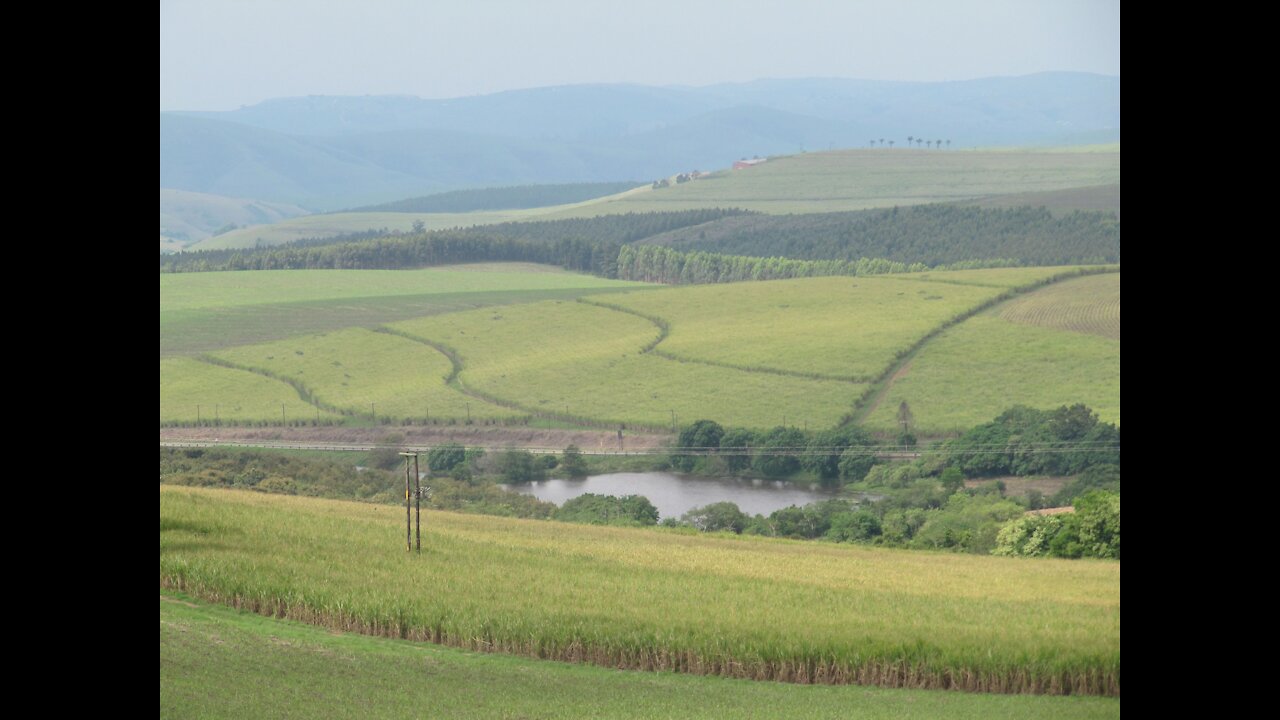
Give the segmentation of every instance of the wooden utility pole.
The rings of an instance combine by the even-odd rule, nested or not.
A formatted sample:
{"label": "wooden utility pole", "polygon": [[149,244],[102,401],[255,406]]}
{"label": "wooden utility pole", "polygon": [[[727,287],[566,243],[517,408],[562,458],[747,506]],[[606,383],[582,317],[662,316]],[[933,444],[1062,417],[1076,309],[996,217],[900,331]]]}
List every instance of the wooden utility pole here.
{"label": "wooden utility pole", "polygon": [[421,548],[420,517],[421,511],[421,478],[418,467],[418,456],[415,452],[414,459],[415,495],[416,500],[415,523],[415,544],[416,552],[421,553]]}
{"label": "wooden utility pole", "polygon": [[412,551],[411,523],[410,510],[410,480],[409,453],[399,453],[406,458],[405,471],[405,499],[406,521],[406,551]]}
{"label": "wooden utility pole", "polygon": [[[420,554],[421,543],[420,538],[420,507],[421,487],[418,472],[418,452],[400,452],[399,455],[405,457],[405,500],[406,522],[406,552],[414,551],[413,533],[414,525],[410,510],[410,497],[412,493],[417,499],[417,550]],[[413,465],[414,483],[411,487],[410,478],[410,458],[413,458]]]}

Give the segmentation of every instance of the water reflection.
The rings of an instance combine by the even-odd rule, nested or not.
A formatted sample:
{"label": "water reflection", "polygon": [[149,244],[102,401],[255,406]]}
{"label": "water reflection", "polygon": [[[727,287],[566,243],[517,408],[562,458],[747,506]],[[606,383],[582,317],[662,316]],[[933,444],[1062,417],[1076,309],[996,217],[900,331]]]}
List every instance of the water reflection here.
{"label": "water reflection", "polygon": [[632,494],[645,496],[657,507],[662,518],[679,517],[690,509],[722,501],[735,502],[744,513],[768,515],[775,510],[792,505],[800,506],[836,497],[836,491],[823,489],[818,485],[805,486],[779,481],[733,478],[709,478],[662,472],[618,473],[598,475],[576,480],[556,479],[522,485],[505,486],[511,490],[531,495],[561,506],[565,501],[586,493],[619,496]]}

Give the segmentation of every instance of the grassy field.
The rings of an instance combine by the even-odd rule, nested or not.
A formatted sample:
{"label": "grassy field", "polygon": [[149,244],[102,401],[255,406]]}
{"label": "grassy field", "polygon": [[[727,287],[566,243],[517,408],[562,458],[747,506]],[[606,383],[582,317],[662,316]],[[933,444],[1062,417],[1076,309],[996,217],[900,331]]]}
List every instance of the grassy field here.
{"label": "grassy field", "polygon": [[[305,271],[209,274],[162,293],[161,338],[161,354],[204,351],[224,361],[293,382],[321,407],[359,417],[465,419],[482,421],[531,415],[584,425],[663,427],[700,418],[761,429],[784,423],[827,428],[847,414],[872,381],[938,328],[1017,286],[1038,282],[1071,268],[1015,268],[849,278],[818,278],[655,289],[554,272],[521,273],[502,265],[491,270],[389,271]],[[948,432],[990,419],[1014,402],[1035,405],[1087,402],[1109,419],[1119,418],[1118,274],[1071,279],[1001,305],[997,314],[973,318],[939,337],[928,339],[879,404],[909,401],[924,433]],[[253,378],[247,391],[232,387],[242,372],[186,362],[162,367],[162,416],[167,421],[193,421],[196,403],[244,407],[244,419],[262,421],[259,387],[269,386],[297,402],[297,392],[269,378]],[[439,294],[345,297],[351,293],[402,292],[416,276],[434,281]],[[894,417],[878,404],[867,420],[873,430],[893,429]],[[443,351],[456,352],[460,386],[445,384],[454,367]],[[1115,339],[1063,332],[1056,327],[1092,328]],[[379,327],[379,320],[402,338],[341,323]],[[480,298],[513,303],[470,310]],[[249,276],[283,274],[281,287]],[[564,299],[529,303],[547,293],[567,293]],[[244,345],[259,333],[284,339]],[[574,302],[571,297],[597,290],[610,292]],[[200,373],[198,378],[178,378],[183,369]],[[214,317],[235,324],[224,331]],[[229,302],[225,309],[202,303]]]}
{"label": "grassy field", "polygon": [[161,592],[160,603],[160,716],[170,718],[228,718],[297,716],[309,718],[519,718],[645,718],[666,717],[733,718],[844,718],[925,719],[1049,718],[1059,720],[1119,718],[1120,702],[1114,698],[996,695],[841,686],[807,686],[651,672],[622,672],[596,667],[468,652],[421,643],[331,632],[294,622],[264,617]]}
{"label": "grassy field", "polygon": [[467,396],[445,383],[453,366],[447,357],[431,347],[393,335],[359,328],[350,328],[325,334],[302,336],[266,344],[234,348],[217,352],[213,357],[276,377],[287,378],[306,388],[316,406],[355,415],[421,419],[429,418],[462,420],[468,417],[479,420],[513,417],[519,414]]}
{"label": "grassy field", "polygon": [[[676,288],[605,298],[606,302],[664,319],[670,326],[670,334],[657,349],[676,358],[708,362],[746,369],[764,369],[867,382],[878,376],[899,353],[948,320],[1000,295],[1001,288],[938,282],[912,282],[883,277],[839,277],[739,283]],[[948,273],[933,273],[939,279]]]}
{"label": "grassy field", "polygon": [[329,236],[378,228],[408,232],[419,219],[429,230],[541,219],[584,217],[633,212],[666,211],[713,207],[737,207],[769,213],[831,212],[938,202],[978,200],[1003,207],[1000,196],[1031,194],[1016,204],[1048,204],[1063,209],[1074,203],[1110,205],[1107,191],[1043,198],[1034,194],[1120,183],[1120,150],[1117,144],[1082,152],[1075,149],[943,151],[899,150],[840,150],[779,157],[747,170],[722,170],[705,178],[656,190],[645,187],[616,195],[573,204],[530,209],[460,213],[340,213],[308,216],[237,230],[198,242],[192,248],[207,249],[279,244],[304,238]]}
{"label": "grassy field", "polygon": [[544,208],[522,210],[483,211],[466,213],[440,213],[354,212],[309,215],[267,225],[255,225],[204,239],[189,247],[194,250],[238,248],[250,248],[260,245],[276,245],[303,239],[326,237],[375,229],[403,232],[411,232],[414,222],[421,221],[428,230],[435,230],[534,219],[548,210]]}
{"label": "grassy field", "polygon": [[1048,267],[998,268],[951,271],[934,271],[891,275],[889,279],[935,283],[970,285],[1010,289],[1027,286],[1078,270],[1084,270],[1084,266],[1054,266]]}
{"label": "grassy field", "polygon": [[937,434],[961,431],[987,421],[1017,403],[1045,409],[1082,402],[1097,412],[1103,421],[1120,422],[1120,340],[1049,328],[1012,323],[988,311],[949,329],[926,344],[894,380],[885,395],[863,424],[871,429],[890,431],[896,428],[896,413],[901,401],[909,402],[919,433]]}
{"label": "grassy field", "polygon": [[645,284],[572,273],[552,266],[529,263],[485,263],[406,270],[277,270],[195,273],[164,273],[159,276],[161,313],[195,309],[222,308],[249,305],[360,299],[391,296],[450,295],[469,292],[497,292],[636,287]]}
{"label": "grassy field", "polygon": [[552,299],[570,299],[583,294],[634,289],[645,285],[571,273],[551,266],[522,263],[488,263],[413,270],[306,270],[160,274],[160,356],[187,355],[234,346],[356,326],[368,327],[408,318],[494,305]]}
{"label": "grassy field", "polygon": [[160,585],[195,597],[339,630],[435,642],[458,647],[617,667],[811,683],[845,683],[990,691],[1119,695],[1120,669],[1120,565],[1110,562],[1031,560],[904,551],[751,538],[731,538],[427,512],[422,556],[404,553],[399,508],[264,494],[160,487]]}
{"label": "grassy field", "polygon": [[459,379],[470,389],[512,403],[529,412],[554,414],[595,423],[665,426],[672,422],[672,412],[685,421],[708,416],[732,425],[765,428],[781,424],[785,416],[791,424],[807,423],[816,427],[835,424],[865,387],[856,383],[774,375],[672,360],[640,351],[656,342],[660,330],[644,318],[579,302],[546,302],[435,316],[391,325],[395,330],[452,347],[464,365]]}
{"label": "grassy field", "polygon": [[282,421],[333,417],[332,413],[318,409],[301,399],[295,389],[284,382],[242,370],[217,366],[189,358],[161,358],[159,371],[160,423],[220,420],[224,422],[252,423],[263,422],[278,423]]}
{"label": "grassy field", "polygon": [[1010,322],[1091,334],[1120,341],[1120,304],[1121,298],[1120,273],[1078,278],[1052,285],[1007,303],[1001,307],[999,316]]}
{"label": "grassy field", "polygon": [[779,157],[749,169],[717,172],[710,177],[664,188],[602,201],[587,207],[553,213],[548,217],[568,217],[578,213],[605,214],[615,212],[688,209],[702,207],[738,207],[771,213],[827,212],[974,199],[994,195],[1061,190],[1120,182],[1120,152],[1117,148],[1095,152],[998,151],[842,150]]}

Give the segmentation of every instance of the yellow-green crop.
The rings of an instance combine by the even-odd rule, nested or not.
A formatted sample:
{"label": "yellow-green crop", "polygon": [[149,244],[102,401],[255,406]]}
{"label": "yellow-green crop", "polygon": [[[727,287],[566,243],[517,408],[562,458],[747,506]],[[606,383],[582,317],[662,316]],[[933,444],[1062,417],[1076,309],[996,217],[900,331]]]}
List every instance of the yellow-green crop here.
{"label": "yellow-green crop", "polygon": [[392,507],[240,492],[160,487],[160,585],[206,599],[346,631],[424,640],[473,649],[630,668],[812,683],[847,683],[1007,692],[1120,694],[1120,566],[1116,562],[997,558],[757,539],[708,537],[640,529],[572,525],[433,512],[424,515],[423,554],[405,553],[402,510]]}

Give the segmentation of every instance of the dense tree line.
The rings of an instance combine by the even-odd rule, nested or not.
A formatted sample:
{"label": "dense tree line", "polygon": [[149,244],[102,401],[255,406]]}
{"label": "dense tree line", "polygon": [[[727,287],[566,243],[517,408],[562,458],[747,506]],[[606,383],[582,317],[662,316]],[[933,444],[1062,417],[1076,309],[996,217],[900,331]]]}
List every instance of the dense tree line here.
{"label": "dense tree line", "polygon": [[631,181],[562,184],[547,184],[459,190],[406,199],[382,204],[355,208],[351,212],[448,213],[493,210],[534,208],[580,202],[615,194],[638,187],[645,183]]}
{"label": "dense tree line", "polygon": [[1120,221],[1111,213],[1075,211],[1056,217],[1043,207],[984,208],[937,204],[865,211],[790,215],[750,215],[727,217],[698,226],[678,229],[645,239],[643,243],[663,245],[685,252],[698,251],[758,257],[778,256],[797,259],[854,261],[869,257],[904,263],[922,263],[931,267],[972,260],[1013,259],[1024,265],[1120,263]]}
{"label": "dense tree line", "polygon": [[924,271],[931,268],[919,263],[906,263],[864,258],[855,261],[833,260],[801,260],[779,257],[748,257],[699,252],[683,253],[664,246],[634,244],[622,246],[618,255],[616,275],[618,279],[674,284],[696,284],[846,275],[850,276]]}
{"label": "dense tree line", "polygon": [[160,272],[191,272],[225,270],[306,269],[396,269],[473,262],[516,261],[559,265],[569,269],[615,278],[621,246],[671,229],[703,223],[745,211],[730,209],[705,209],[674,212],[652,212],[539,222],[510,223],[350,240],[316,239],[263,248],[198,251],[160,256]]}
{"label": "dense tree line", "polygon": [[[404,484],[403,461],[394,448],[388,448],[391,469],[361,468],[331,459],[305,458],[270,452],[222,449],[180,449],[160,448],[160,478],[162,483],[178,485],[232,488],[278,494],[298,495],[379,503],[404,503]],[[423,507],[513,517],[548,518],[557,510],[554,504],[540,501],[531,496],[508,492],[490,482],[477,482],[472,475],[473,461],[455,464],[450,475],[434,473],[429,481],[431,492]]]}
{"label": "dense tree line", "polygon": [[1072,558],[1088,557],[1120,559],[1120,493],[1096,490],[1077,497],[1073,504],[1073,512],[1050,515],[1027,515],[1011,521],[1001,528],[993,554],[1030,557],[1041,556]]}
{"label": "dense tree line", "polygon": [[[1080,404],[1044,411],[1019,406],[912,462],[883,463],[875,454],[884,448],[857,427],[809,432],[782,426],[763,433],[724,427],[705,419],[684,427],[673,445],[669,461],[674,469],[710,474],[754,474],[783,478],[803,472],[829,485],[846,485],[864,494],[861,499],[843,497],[799,507],[784,508],[767,515],[748,516],[732,503],[715,503],[663,521],[666,526],[685,526],[702,530],[979,553],[1119,558],[1120,437],[1117,426],[1100,422],[1090,409]],[[966,488],[966,479],[1003,475],[1044,475],[1076,475],[1047,503],[1054,506],[1075,505],[1076,515],[1026,516],[1027,510],[1045,506],[1045,499],[1033,490],[1022,501],[1005,497],[1003,483],[996,480]]]}
{"label": "dense tree line", "polygon": [[1077,475],[1090,470],[1105,472],[1102,468],[1120,466],[1120,429],[1114,424],[1100,422],[1096,414],[1083,404],[1046,411],[1020,406],[1009,409],[991,422],[978,426],[946,445],[949,464],[958,468],[968,477],[987,477],[1003,475]]}
{"label": "dense tree line", "polygon": [[766,477],[786,477],[803,470],[828,483],[861,481],[875,463],[880,444],[866,430],[852,425],[830,430],[804,431],[794,427],[779,426],[767,431],[755,431],[743,428],[724,428],[712,420],[699,420],[683,428],[671,449],[669,461],[671,467],[680,471],[714,475],[737,474],[751,471]]}

